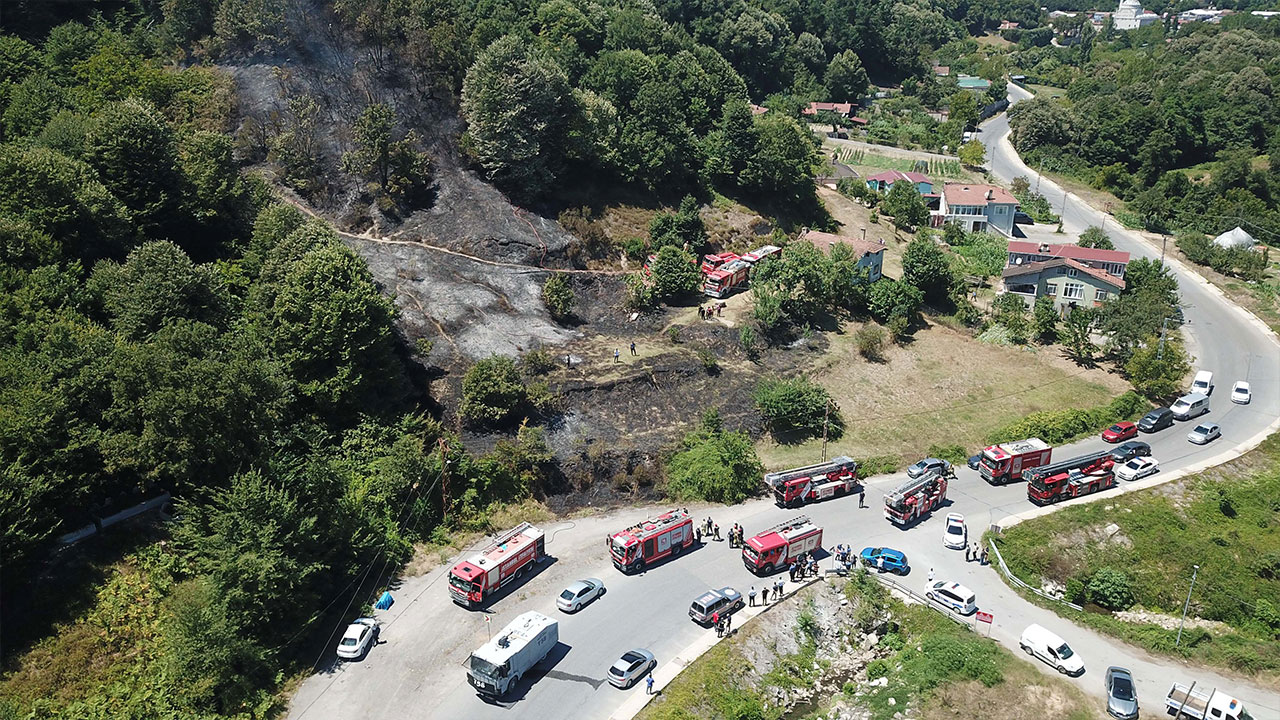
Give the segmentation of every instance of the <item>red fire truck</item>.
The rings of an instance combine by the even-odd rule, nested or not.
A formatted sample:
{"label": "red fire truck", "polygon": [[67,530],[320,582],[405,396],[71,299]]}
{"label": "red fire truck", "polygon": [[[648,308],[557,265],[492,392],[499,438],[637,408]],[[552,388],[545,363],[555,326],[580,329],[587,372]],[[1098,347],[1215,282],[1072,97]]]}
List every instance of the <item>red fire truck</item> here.
{"label": "red fire truck", "polygon": [[839,456],[827,462],[789,470],[765,474],[764,481],[774,493],[775,501],[780,507],[788,508],[844,495],[861,488],[857,473],[857,463],[849,457]]}
{"label": "red fire truck", "polygon": [[477,554],[456,564],[449,573],[449,593],[454,602],[468,608],[473,608],[481,604],[489,595],[513,580],[522,577],[533,565],[546,557],[544,532],[526,522],[501,535]]}
{"label": "red fire truck", "polygon": [[705,274],[704,279],[703,291],[706,295],[717,298],[723,298],[735,290],[746,286],[749,281],[752,265],[741,259],[735,259]]}
{"label": "red fire truck", "polygon": [[891,492],[885,495],[885,517],[897,525],[904,526],[922,518],[933,510],[941,506],[945,500],[949,477],[941,468],[935,468],[913,479],[908,479]]}
{"label": "red fire truck", "polygon": [[802,553],[810,553],[822,546],[822,528],[815,526],[807,516],[801,516],[779,524],[748,539],[742,549],[742,558],[745,566],[754,573],[766,576],[775,570],[786,566]]}
{"label": "red fire truck", "polygon": [[979,468],[981,476],[991,485],[1002,485],[1021,479],[1026,470],[1050,463],[1052,448],[1038,438],[1030,438],[1025,440],[990,446],[983,450]]}
{"label": "red fire truck", "polygon": [[1028,499],[1039,505],[1045,505],[1111,488],[1116,484],[1113,472],[1114,460],[1109,451],[1104,450],[1028,470],[1022,474],[1027,481]]}
{"label": "red fire truck", "polygon": [[740,259],[739,255],[729,252],[704,255],[700,267],[701,271],[704,275],[708,274],[726,264]]}
{"label": "red fire truck", "polygon": [[665,558],[677,556],[693,544],[693,522],[684,510],[672,510],[608,536],[607,542],[612,562],[622,572],[634,572]]}
{"label": "red fire truck", "polygon": [[750,252],[742,256],[742,260],[754,265],[762,260],[775,255],[781,252],[781,247],[770,245],[765,245]]}

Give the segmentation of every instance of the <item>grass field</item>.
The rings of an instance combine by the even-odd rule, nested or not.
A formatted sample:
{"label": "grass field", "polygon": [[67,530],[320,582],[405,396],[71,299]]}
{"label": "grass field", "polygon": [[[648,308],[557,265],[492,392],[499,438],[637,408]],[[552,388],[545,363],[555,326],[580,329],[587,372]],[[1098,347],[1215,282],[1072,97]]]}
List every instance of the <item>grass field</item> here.
{"label": "grass field", "polygon": [[1038,97],[1052,99],[1063,97],[1067,94],[1065,89],[1049,86],[1032,84],[1028,84],[1024,86]]}
{"label": "grass field", "polygon": [[[930,445],[957,444],[974,452],[993,429],[1033,412],[1054,409],[1091,407],[1105,403],[1128,388],[1122,380],[1101,370],[1082,370],[1060,357],[1054,348],[1036,350],[993,346],[981,343],[965,334],[936,324],[920,331],[906,346],[888,348],[883,362],[872,362],[859,357],[853,341],[854,326],[847,326],[844,333],[832,336],[832,350],[811,376],[829,391],[841,407],[846,426],[845,436],[829,442],[828,457],[844,453],[853,457],[896,455],[902,466],[915,461]],[[766,438],[756,446],[767,468],[792,467],[819,460],[821,439],[793,445],[779,445]]]}
{"label": "grass field", "polygon": [[925,159],[926,166],[922,169],[917,159],[909,157],[895,157],[845,145],[828,144],[824,149],[824,154],[829,158],[831,152],[836,152],[841,162],[851,166],[862,176],[875,173],[882,170],[921,171],[935,179],[941,178],[946,179],[969,180],[973,179],[973,175],[964,169],[958,160]]}

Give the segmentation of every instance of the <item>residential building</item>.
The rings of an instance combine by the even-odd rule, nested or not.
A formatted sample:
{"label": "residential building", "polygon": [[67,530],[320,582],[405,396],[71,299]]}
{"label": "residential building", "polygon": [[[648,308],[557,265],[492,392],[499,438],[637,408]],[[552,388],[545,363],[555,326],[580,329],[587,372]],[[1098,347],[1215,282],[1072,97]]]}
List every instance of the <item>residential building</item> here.
{"label": "residential building", "polygon": [[1225,15],[1230,14],[1230,11],[1217,9],[1193,8],[1180,13],[1178,16],[1179,23],[1196,22],[1220,23],[1222,19]]}
{"label": "residential building", "polygon": [[1014,216],[1019,203],[1009,191],[1001,187],[983,184],[944,183],[939,211],[933,215],[931,224],[938,228],[946,223],[956,223],[969,232],[974,232],[991,230],[1007,236],[1013,236]]}
{"label": "residential building", "polygon": [[1002,273],[1003,286],[1001,292],[1014,294],[1022,298],[1030,308],[1039,296],[1049,296],[1059,314],[1064,315],[1076,306],[1089,308],[1098,306],[1120,293],[1125,288],[1125,281],[1121,278],[1066,257],[1060,257],[1049,260],[1008,266]]}
{"label": "residential building", "polygon": [[938,65],[933,67],[933,71],[936,76],[941,77],[945,77],[950,75],[950,67],[948,66]]}
{"label": "residential building", "polygon": [[820,112],[833,112],[841,116],[846,117],[851,116],[855,105],[852,103],[810,102],[808,108],[802,109],[802,114],[811,116],[816,115]]}
{"label": "residential building", "polygon": [[761,106],[754,104],[750,104],[750,107],[752,115],[756,116],[765,114],[770,110],[766,107]]}
{"label": "residential building", "polygon": [[838,243],[843,243],[852,247],[858,259],[857,268],[867,270],[869,282],[874,282],[882,277],[882,271],[885,247],[882,241],[878,242],[866,240],[819,231],[807,230],[801,236],[801,240],[810,242],[823,251],[829,253],[831,247]]}
{"label": "residential building", "polygon": [[1113,13],[1112,17],[1115,29],[1123,31],[1134,30],[1154,24],[1159,21],[1159,16],[1142,8],[1139,0],[1121,0],[1118,9]]}
{"label": "residential building", "polygon": [[933,193],[933,182],[925,175],[915,172],[904,172],[896,170],[888,170],[866,177],[866,183],[869,188],[882,192],[887,192],[895,182],[904,181],[913,185],[919,194],[924,195]]}
{"label": "residential building", "polygon": [[1008,265],[1013,266],[1046,261],[1059,258],[1068,258],[1092,268],[1100,270],[1119,278],[1123,278],[1127,265],[1130,260],[1130,254],[1122,251],[1080,247],[1074,244],[1054,244],[1019,241],[1010,241],[1008,248]]}
{"label": "residential building", "polygon": [[998,30],[1002,31],[1007,30],[1015,30],[1020,28],[1020,23],[1014,21],[1004,20],[999,24]]}

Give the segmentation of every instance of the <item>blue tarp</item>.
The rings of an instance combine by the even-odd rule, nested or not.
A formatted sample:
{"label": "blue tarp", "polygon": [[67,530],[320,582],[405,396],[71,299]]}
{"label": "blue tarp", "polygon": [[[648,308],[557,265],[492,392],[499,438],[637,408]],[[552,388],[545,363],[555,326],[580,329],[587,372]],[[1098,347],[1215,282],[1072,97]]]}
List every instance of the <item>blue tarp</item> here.
{"label": "blue tarp", "polygon": [[376,603],[374,608],[381,610],[387,610],[393,605],[394,599],[389,591],[384,591]]}

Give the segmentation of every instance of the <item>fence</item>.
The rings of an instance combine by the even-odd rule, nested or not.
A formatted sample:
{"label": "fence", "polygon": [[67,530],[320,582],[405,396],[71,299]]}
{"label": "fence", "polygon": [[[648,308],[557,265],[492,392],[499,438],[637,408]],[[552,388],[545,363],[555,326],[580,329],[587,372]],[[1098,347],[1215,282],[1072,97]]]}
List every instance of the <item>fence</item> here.
{"label": "fence", "polygon": [[905,594],[921,604],[938,612],[957,624],[971,631],[975,631],[975,626],[970,621],[948,609],[941,607],[926,597],[919,594],[893,579],[880,573],[872,573],[872,576],[885,585],[900,592]]}
{"label": "fence", "polygon": [[1024,582],[1009,570],[998,549],[994,541],[989,539],[988,544],[993,554],[996,558],[998,567],[1007,580],[1012,584],[1025,589],[1043,598],[1057,602],[1068,606],[1076,610],[1082,610],[1082,607],[1063,599],[1052,596]]}

